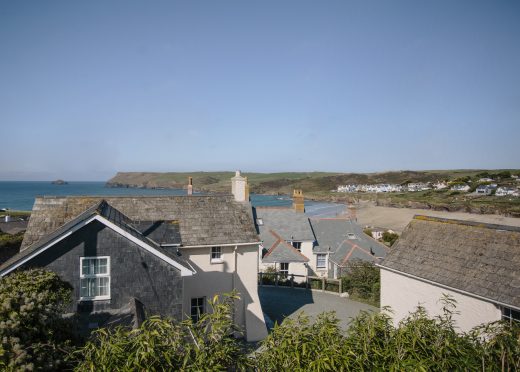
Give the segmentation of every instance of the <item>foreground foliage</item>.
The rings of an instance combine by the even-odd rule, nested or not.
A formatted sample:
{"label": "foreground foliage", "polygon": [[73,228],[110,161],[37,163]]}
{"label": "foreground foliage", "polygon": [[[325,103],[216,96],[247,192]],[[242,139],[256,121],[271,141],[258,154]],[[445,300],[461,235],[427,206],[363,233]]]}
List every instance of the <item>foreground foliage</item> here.
{"label": "foreground foliage", "polygon": [[497,322],[478,327],[467,333],[458,333],[454,322],[455,302],[448,297],[443,298],[443,314],[431,318],[421,306],[395,327],[386,309],[379,313],[364,312],[352,320],[348,331],[341,330],[338,320],[333,313],[323,313],[312,320],[302,313],[297,318],[287,318],[281,325],[277,325],[254,353],[236,337],[239,331],[233,321],[236,293],[215,296],[210,302],[211,313],[203,314],[198,322],[188,320],[181,322],[152,317],[135,330],[120,327],[113,329],[99,329],[84,346],[73,351],[69,324],[61,318],[70,298],[70,288],[53,273],[42,270],[30,270],[9,275],[0,281],[0,370],[60,370],[75,369],[79,371],[160,371],[169,370],[192,371],[208,370],[293,371],[357,371],[361,370],[418,371],[520,371],[520,326]]}
{"label": "foreground foliage", "polygon": [[371,370],[408,371],[446,371],[450,370],[463,371],[493,371],[497,370],[510,371],[520,370],[520,328],[500,322],[491,323],[466,334],[457,334],[452,318],[453,302],[445,298],[444,315],[434,318],[428,317],[424,309],[420,307],[395,327],[387,313],[363,313],[353,320],[347,333],[342,332],[338,326],[338,322],[333,314],[325,313],[316,318],[315,323],[311,323],[308,317],[302,314],[296,319],[287,319],[280,325],[275,326],[272,332],[262,343],[262,352],[257,355],[255,362],[260,371],[280,371],[284,370],[301,371],[333,371],[344,370],[348,371]]}
{"label": "foreground foliage", "polygon": [[60,280],[55,273],[39,269],[14,273],[2,279],[0,283],[0,368],[7,370],[30,370],[34,369],[47,370],[54,370],[66,367],[64,360],[71,350],[70,340],[72,336],[67,322],[61,317],[70,301],[71,289],[69,285]]}
{"label": "foreground foliage", "polygon": [[171,320],[152,317],[144,322],[139,329],[131,330],[120,327],[113,330],[103,329],[96,331],[93,339],[75,353],[80,363],[76,366],[76,371],[133,371],[137,370],[148,371],[171,370],[212,370],[245,369],[248,365],[248,360],[239,340],[233,336],[238,330],[233,323],[233,301],[239,297],[233,293],[222,297],[216,296],[209,302],[213,312],[203,314],[198,322],[194,323],[190,319],[180,323]]}

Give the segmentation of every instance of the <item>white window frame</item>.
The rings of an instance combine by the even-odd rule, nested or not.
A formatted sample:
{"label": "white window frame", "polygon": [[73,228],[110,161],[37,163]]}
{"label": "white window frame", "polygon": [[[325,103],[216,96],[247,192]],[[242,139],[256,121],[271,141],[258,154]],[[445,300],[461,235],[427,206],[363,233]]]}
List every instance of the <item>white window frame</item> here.
{"label": "white window frame", "polygon": [[[282,276],[283,277],[287,277],[289,274],[289,263],[285,262],[281,262],[280,265],[280,271],[279,271]],[[282,265],[286,265],[286,269],[284,269],[283,270]]]}
{"label": "white window frame", "polygon": [[[205,296],[203,297],[195,297],[190,299],[190,318],[191,318],[193,322],[197,322],[204,313],[205,313],[206,309],[206,298]],[[201,305],[198,304],[194,306],[193,304],[193,300],[202,301]],[[197,314],[194,314],[194,308],[199,309],[201,306],[202,310],[203,311],[198,311]],[[193,318],[196,317],[196,319]]]}
{"label": "white window frame", "polygon": [[[214,246],[210,248],[210,263],[221,263],[223,262],[222,253],[222,247],[220,246]],[[218,259],[217,257],[213,258],[214,254],[218,254]],[[218,253],[216,250],[214,253],[214,249],[217,250],[218,248]]]}
{"label": "white window frame", "polygon": [[[107,300],[111,298],[111,278],[110,274],[111,270],[110,256],[90,256],[86,257],[80,257],[80,285],[79,289],[80,293],[80,300]],[[82,279],[94,279],[96,278],[108,278],[108,294],[101,296],[81,296],[81,283]],[[107,259],[107,273],[101,274],[83,274],[83,260],[91,260],[93,259]]]}
{"label": "white window frame", "polygon": [[[316,267],[317,269],[321,269],[323,270],[327,269],[327,256],[329,256],[325,253],[317,253],[316,256]],[[323,266],[319,266],[320,257],[324,257],[323,256],[325,257],[324,265]]]}

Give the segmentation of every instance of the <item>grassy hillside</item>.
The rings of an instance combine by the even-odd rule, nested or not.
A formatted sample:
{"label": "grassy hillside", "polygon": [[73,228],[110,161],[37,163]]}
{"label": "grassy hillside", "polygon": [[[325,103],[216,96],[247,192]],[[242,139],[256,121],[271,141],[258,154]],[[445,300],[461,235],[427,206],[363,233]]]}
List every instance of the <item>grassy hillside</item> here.
{"label": "grassy hillside", "polygon": [[[339,193],[333,192],[339,185],[352,184],[372,184],[383,183],[402,184],[406,182],[434,182],[442,180],[462,180],[468,177],[473,181],[472,185],[476,187],[477,179],[491,175],[497,175],[505,171],[520,175],[520,170],[508,170],[441,170],[419,171],[400,171],[373,173],[338,173],[316,172],[258,173],[244,173],[248,178],[251,192],[267,194],[289,194],[296,188],[303,190],[307,198],[318,200],[342,202],[354,202],[360,199],[373,201],[380,205],[399,207],[410,207],[452,211],[465,211],[475,213],[494,213],[520,217],[520,198],[485,196],[478,196],[472,193],[462,194],[448,190],[442,191],[409,192],[382,194],[360,193]],[[234,176],[234,172],[193,172],[177,173],[121,172],[106,183],[108,187],[172,188],[186,188],[188,176],[192,176],[195,190],[210,192],[230,192],[230,179]],[[499,184],[517,185],[514,180],[497,177]]]}
{"label": "grassy hillside", "polygon": [[[243,175],[248,177],[251,192],[258,193],[285,194],[291,193],[294,188],[302,188],[306,193],[313,192],[325,192],[336,189],[338,185],[351,184],[359,184],[394,183],[435,181],[465,177],[475,177],[480,173],[486,172],[486,170],[435,170],[433,171],[399,171],[375,173],[343,173],[309,172],[265,173],[244,173]],[[114,187],[175,188],[182,188],[186,186],[188,177],[193,177],[194,190],[217,192],[230,192],[230,178],[234,176],[234,172],[189,172],[181,173],[173,172],[163,173],[141,172],[121,172],[107,182],[107,186]],[[494,170],[487,172],[497,173],[503,170]]]}

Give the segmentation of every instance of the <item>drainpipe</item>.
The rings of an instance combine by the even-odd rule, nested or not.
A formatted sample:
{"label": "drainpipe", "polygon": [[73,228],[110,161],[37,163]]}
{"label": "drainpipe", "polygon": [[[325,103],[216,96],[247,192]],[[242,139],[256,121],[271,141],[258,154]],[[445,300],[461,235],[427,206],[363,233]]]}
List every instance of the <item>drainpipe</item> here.
{"label": "drainpipe", "polygon": [[[236,285],[237,265],[237,254],[238,246],[235,245],[234,250],[234,270],[232,276],[232,290],[236,290]],[[237,317],[236,319],[237,313],[236,308],[237,304],[233,304],[233,312],[232,317],[234,324],[237,324]]]}

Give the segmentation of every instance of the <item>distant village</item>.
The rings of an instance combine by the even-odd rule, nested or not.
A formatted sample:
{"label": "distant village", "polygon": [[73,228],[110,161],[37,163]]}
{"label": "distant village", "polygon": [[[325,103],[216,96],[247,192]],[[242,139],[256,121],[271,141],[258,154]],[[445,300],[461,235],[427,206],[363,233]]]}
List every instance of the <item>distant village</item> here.
{"label": "distant village", "polygon": [[431,190],[446,191],[450,190],[456,192],[473,193],[479,195],[509,196],[520,197],[520,179],[518,175],[509,175],[506,177],[493,177],[495,178],[485,177],[473,180],[467,177],[450,181],[446,180],[434,182],[408,182],[401,184],[350,184],[338,186],[335,192],[346,193],[353,193],[357,192],[368,193],[391,193],[414,192],[426,191]]}

